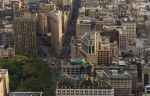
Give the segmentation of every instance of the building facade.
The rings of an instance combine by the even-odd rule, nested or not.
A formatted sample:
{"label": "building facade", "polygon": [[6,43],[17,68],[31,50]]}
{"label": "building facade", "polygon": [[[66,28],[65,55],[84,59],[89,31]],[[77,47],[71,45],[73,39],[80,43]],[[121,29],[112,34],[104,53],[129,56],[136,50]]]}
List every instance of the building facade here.
{"label": "building facade", "polygon": [[37,28],[36,30],[37,26],[36,28],[37,24],[36,26],[37,22],[36,24],[36,18],[34,17],[31,18],[30,15],[28,18],[28,16],[26,17],[19,17],[15,19],[14,24],[14,29],[15,33],[14,35],[15,49],[16,53],[21,54],[28,54],[26,55],[30,54],[34,56],[38,55],[37,54]]}
{"label": "building facade", "polygon": [[4,69],[0,69],[0,96],[7,96],[7,95],[9,92],[9,83],[8,70]]}
{"label": "building facade", "polygon": [[56,89],[56,96],[114,96],[113,90],[114,91],[113,89],[112,89]]}
{"label": "building facade", "polygon": [[55,53],[58,54],[60,54],[62,49],[63,41],[63,33],[62,29],[63,31],[62,26],[63,28],[62,21],[62,12],[60,11],[56,11],[49,13],[49,18],[48,16],[50,24],[50,26],[49,24],[51,35],[51,44]]}

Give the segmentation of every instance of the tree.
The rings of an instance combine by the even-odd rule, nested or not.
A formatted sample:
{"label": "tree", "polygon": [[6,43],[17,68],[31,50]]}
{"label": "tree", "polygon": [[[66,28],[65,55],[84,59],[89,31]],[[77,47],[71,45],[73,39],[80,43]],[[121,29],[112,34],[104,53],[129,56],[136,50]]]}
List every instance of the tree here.
{"label": "tree", "polygon": [[44,92],[44,96],[54,96],[55,94],[55,88],[56,82],[55,77],[56,77],[54,73],[51,73],[55,71],[50,71],[49,67],[48,69],[48,64],[47,64],[40,59],[39,58],[23,56],[16,56],[15,58],[7,59],[0,59],[0,68],[8,69],[9,70],[10,82],[10,90],[13,91],[36,91],[34,92],[40,91]]}

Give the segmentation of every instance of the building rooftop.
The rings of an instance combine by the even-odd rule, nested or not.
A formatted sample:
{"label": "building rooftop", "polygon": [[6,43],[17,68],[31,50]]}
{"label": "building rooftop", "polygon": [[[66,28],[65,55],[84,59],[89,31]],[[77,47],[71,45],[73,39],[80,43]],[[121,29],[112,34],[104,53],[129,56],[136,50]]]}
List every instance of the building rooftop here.
{"label": "building rooftop", "polygon": [[150,94],[148,93],[144,93],[143,96],[150,96]]}
{"label": "building rooftop", "polygon": [[[114,72],[112,71],[110,78],[113,79],[129,79],[127,80],[131,79],[131,75],[126,71],[122,72]],[[116,71],[116,70],[115,69],[115,71]]]}
{"label": "building rooftop", "polygon": [[60,89],[111,89],[112,88],[106,81],[100,80],[96,81],[92,80],[94,81],[90,80],[80,80],[76,81],[78,80],[65,79],[60,81],[57,83],[57,88]]}
{"label": "building rooftop", "polygon": [[9,96],[42,96],[43,93],[41,92],[11,92],[10,91]]}
{"label": "building rooftop", "polygon": [[8,73],[8,69],[0,69],[0,74],[7,74]]}
{"label": "building rooftop", "polygon": [[83,24],[81,23],[86,24],[91,24],[92,22],[96,22],[96,19],[91,17],[83,16],[85,17],[79,17],[80,23]]}
{"label": "building rooftop", "polygon": [[[129,71],[134,70],[136,70],[135,66],[134,68],[129,67],[131,68],[127,67],[129,66],[123,65],[125,66],[119,65],[112,65],[108,66],[99,66],[95,68],[98,70],[104,70],[103,74],[104,72],[106,76],[107,75],[108,78],[111,79],[128,79],[128,80],[132,79],[132,77],[130,73],[127,71],[131,70]],[[96,71],[99,77],[100,75],[103,79],[104,76],[99,74],[100,71]]]}

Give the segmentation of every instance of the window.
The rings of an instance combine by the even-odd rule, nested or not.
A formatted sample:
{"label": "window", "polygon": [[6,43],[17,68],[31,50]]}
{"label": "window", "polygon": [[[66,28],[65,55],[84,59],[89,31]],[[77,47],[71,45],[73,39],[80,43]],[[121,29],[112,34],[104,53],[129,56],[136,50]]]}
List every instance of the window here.
{"label": "window", "polygon": [[92,91],[93,92],[94,91],[90,90],[89,93],[89,95],[93,95]]}
{"label": "window", "polygon": [[59,89],[57,92],[57,95],[61,95],[61,91]]}
{"label": "window", "polygon": [[79,90],[76,90],[76,95],[79,95]]}
{"label": "window", "polygon": [[74,95],[74,91],[72,89],[71,91],[71,95]]}
{"label": "window", "polygon": [[85,91],[85,95],[88,95],[88,91],[86,89]]}
{"label": "window", "polygon": [[67,95],[71,94],[70,93],[69,89],[68,91],[67,89]]}
{"label": "window", "polygon": [[62,93],[62,95],[65,95],[65,90],[63,90]]}
{"label": "window", "polygon": [[95,89],[94,94],[95,95],[97,95],[97,91]]}
{"label": "window", "polygon": [[97,94],[100,95],[102,95],[102,92],[99,90]]}
{"label": "window", "polygon": [[81,95],[84,95],[84,93],[82,89],[80,92]]}

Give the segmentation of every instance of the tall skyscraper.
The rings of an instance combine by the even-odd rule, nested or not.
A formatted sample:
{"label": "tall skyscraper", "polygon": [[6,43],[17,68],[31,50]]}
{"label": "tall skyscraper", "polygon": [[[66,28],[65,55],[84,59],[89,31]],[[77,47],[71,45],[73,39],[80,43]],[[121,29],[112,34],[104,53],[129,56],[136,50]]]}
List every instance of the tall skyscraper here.
{"label": "tall skyscraper", "polygon": [[98,60],[97,61],[99,65],[108,65],[112,64],[113,59],[112,61],[113,58],[112,47],[111,49],[110,42],[108,40],[102,39],[101,43],[100,41],[99,44],[100,42],[99,47],[97,54],[98,53],[97,55],[99,56],[97,56]]}
{"label": "tall skyscraper", "polygon": [[48,33],[48,15],[44,13],[39,13],[38,16],[38,32],[42,34],[44,34]]}
{"label": "tall skyscraper", "polygon": [[136,23],[134,22],[125,22],[127,23],[123,23],[122,26],[124,27],[123,30],[126,35],[128,40],[129,48],[135,47],[136,45]]}
{"label": "tall skyscraper", "polygon": [[14,23],[15,39],[14,37],[15,41],[14,39],[15,43],[15,47],[16,53],[22,54],[26,54],[37,55],[37,40],[36,33],[37,35],[36,30],[36,18],[31,16],[28,16],[24,17],[19,17],[15,19]]}
{"label": "tall skyscraper", "polygon": [[51,12],[49,15],[49,22],[50,26],[49,24],[51,35],[52,33],[51,39],[51,43],[54,50],[56,54],[60,54],[60,53],[62,49],[62,48],[63,39],[62,41],[63,37],[62,25],[63,27],[62,22],[62,12],[60,11],[53,11],[55,12]]}

